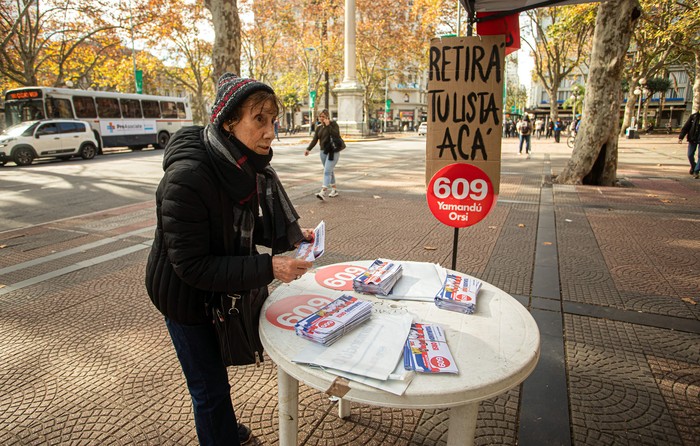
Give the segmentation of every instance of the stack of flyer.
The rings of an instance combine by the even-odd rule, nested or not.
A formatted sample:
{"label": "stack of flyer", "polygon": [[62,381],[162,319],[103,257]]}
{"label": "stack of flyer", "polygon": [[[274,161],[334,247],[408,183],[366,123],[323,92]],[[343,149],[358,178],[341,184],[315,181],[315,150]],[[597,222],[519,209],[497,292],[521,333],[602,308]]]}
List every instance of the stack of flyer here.
{"label": "stack of flyer", "polygon": [[385,296],[389,294],[396,283],[402,276],[402,265],[397,262],[388,260],[376,259],[367,270],[353,279],[353,288],[356,292],[368,294],[372,294]]}
{"label": "stack of flyer", "polygon": [[372,304],[366,301],[362,301],[352,296],[344,294],[324,307],[308,316],[295,324],[295,331],[297,335],[318,343],[325,345],[330,345],[349,331],[369,318],[371,314]]}
{"label": "stack of flyer", "polygon": [[404,351],[404,368],[407,370],[413,370],[418,372],[433,373],[458,373],[454,359],[448,347],[444,333],[439,325],[431,324],[412,323],[410,332],[405,344]]}
{"label": "stack of flyer", "polygon": [[458,312],[466,314],[473,314],[476,309],[476,297],[482,285],[481,281],[453,274],[448,274],[442,288],[435,297],[435,303],[439,308]]}
{"label": "stack of flyer", "polygon": [[311,242],[304,241],[300,243],[295,257],[301,259],[312,262],[323,254],[325,250],[325,222],[321,221],[313,231],[314,236]]}

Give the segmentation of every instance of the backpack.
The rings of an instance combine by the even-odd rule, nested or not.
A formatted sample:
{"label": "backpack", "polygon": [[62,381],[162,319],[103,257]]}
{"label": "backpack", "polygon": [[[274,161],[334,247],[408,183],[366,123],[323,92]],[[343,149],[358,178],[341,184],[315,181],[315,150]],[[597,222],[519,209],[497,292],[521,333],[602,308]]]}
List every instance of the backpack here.
{"label": "backpack", "polygon": [[531,132],[531,126],[529,121],[525,121],[525,120],[521,122],[520,127],[520,133],[523,135],[529,135]]}

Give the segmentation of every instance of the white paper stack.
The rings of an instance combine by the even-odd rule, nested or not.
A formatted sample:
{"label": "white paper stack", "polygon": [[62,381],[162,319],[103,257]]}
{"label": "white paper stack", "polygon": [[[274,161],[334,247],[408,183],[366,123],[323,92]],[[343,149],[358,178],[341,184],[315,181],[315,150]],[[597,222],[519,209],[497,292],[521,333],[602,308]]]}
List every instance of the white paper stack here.
{"label": "white paper stack", "polygon": [[372,294],[385,296],[389,294],[396,283],[402,276],[402,265],[398,262],[388,260],[376,259],[366,271],[357,276],[353,280],[353,289],[357,292],[368,294]]}
{"label": "white paper stack", "polygon": [[301,259],[312,262],[323,254],[325,250],[325,222],[321,221],[314,230],[314,237],[312,242],[301,242],[299,246],[295,257]]}
{"label": "white paper stack", "polygon": [[427,324],[413,323],[407,340],[404,349],[404,369],[427,373],[459,373],[454,360],[447,344],[445,335],[440,326],[433,324]]}
{"label": "white paper stack", "polygon": [[442,288],[435,297],[435,302],[436,306],[442,309],[459,312],[466,314],[473,314],[476,309],[476,301],[477,295],[483,283],[476,279],[461,276],[453,274],[448,274]]}
{"label": "white paper stack", "polygon": [[355,327],[369,318],[371,314],[372,303],[366,301],[362,301],[352,296],[344,294],[329,304],[295,324],[295,331],[297,335],[318,343],[325,345],[330,345]]}

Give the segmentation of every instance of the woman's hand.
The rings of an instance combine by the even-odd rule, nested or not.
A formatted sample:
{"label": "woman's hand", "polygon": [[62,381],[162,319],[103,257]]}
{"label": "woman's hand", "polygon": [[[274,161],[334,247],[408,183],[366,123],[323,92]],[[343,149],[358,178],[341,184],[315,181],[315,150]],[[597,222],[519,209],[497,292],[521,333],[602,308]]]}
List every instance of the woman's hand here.
{"label": "woman's hand", "polygon": [[305,149],[304,156],[308,156],[310,152],[311,151],[307,149],[306,151]]}
{"label": "woman's hand", "polygon": [[287,283],[299,278],[309,270],[313,265],[313,263],[307,261],[284,256],[272,256],[273,273],[274,277],[282,282]]}
{"label": "woman's hand", "polygon": [[313,242],[314,238],[314,229],[305,228],[301,228],[302,234],[304,238],[305,239],[301,241],[294,244],[294,246],[298,248],[300,245],[302,241],[311,242]]}

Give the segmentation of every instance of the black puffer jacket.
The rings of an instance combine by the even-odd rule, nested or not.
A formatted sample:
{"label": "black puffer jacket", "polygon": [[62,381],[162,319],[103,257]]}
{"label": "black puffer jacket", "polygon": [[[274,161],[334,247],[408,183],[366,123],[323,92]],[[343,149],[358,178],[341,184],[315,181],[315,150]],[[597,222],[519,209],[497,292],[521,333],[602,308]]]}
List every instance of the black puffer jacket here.
{"label": "black puffer jacket", "polygon": [[[232,221],[233,202],[223,193],[202,140],[203,127],[194,126],[182,129],[175,134],[165,150],[163,165],[165,173],[156,192],[157,227],[146,270],[146,288],[152,301],[162,314],[181,324],[198,324],[209,322],[205,312],[205,302],[214,291],[232,293],[266,287],[274,279],[271,256],[267,254],[239,255],[236,241],[241,238],[234,231]],[[258,217],[255,226],[255,240],[262,226]],[[257,207],[252,199],[247,206],[254,206],[257,214]],[[232,252],[226,252],[227,241]]]}
{"label": "black puffer jacket", "polygon": [[700,111],[692,114],[686,122],[681,131],[679,135],[679,140],[683,140],[683,138],[687,135],[688,142],[693,143],[700,143]]}

